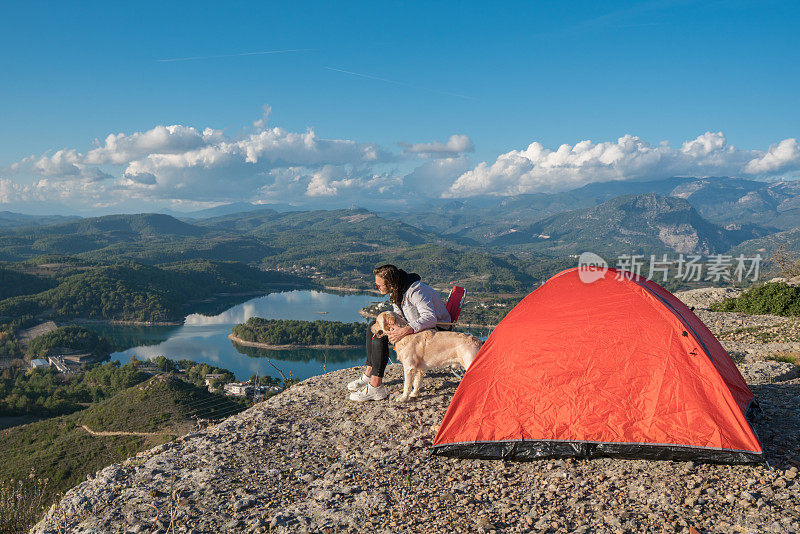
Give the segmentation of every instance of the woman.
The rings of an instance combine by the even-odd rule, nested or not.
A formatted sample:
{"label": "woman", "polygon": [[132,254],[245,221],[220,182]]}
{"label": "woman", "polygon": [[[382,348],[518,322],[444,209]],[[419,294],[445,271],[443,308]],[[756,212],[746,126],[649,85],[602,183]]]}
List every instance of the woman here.
{"label": "woman", "polygon": [[388,395],[382,382],[389,355],[389,341],[393,344],[407,335],[436,327],[437,322],[450,322],[451,318],[442,299],[434,289],[420,281],[420,277],[415,273],[407,273],[393,265],[387,264],[374,268],[375,286],[382,295],[389,295],[395,312],[403,316],[408,323],[405,327],[395,326],[387,333],[387,337],[373,337],[370,328],[374,321],[367,327],[366,338],[366,368],[362,377],[349,383],[346,387],[352,392],[349,399],[360,402],[385,399]]}

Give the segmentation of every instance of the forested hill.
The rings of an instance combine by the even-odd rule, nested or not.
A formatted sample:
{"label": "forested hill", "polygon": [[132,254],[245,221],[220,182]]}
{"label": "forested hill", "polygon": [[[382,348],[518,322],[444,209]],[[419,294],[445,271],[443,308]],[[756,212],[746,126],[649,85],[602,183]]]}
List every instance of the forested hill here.
{"label": "forested hill", "polygon": [[43,254],[56,254],[71,255],[94,261],[115,261],[127,259],[153,264],[192,259],[204,259],[208,260],[254,262],[273,252],[269,245],[251,236],[199,227],[162,214],[137,214],[133,215],[114,215],[83,219],[60,224],[0,230],[0,260],[11,261],[27,260]]}
{"label": "forested hill", "polygon": [[53,287],[58,284],[52,279],[34,275],[2,267],[0,267],[0,300],[15,296],[24,294],[37,293]]}
{"label": "forested hill", "polygon": [[335,321],[270,320],[252,316],[246,323],[234,326],[231,333],[239,339],[250,342],[272,345],[338,345],[342,346],[351,345],[363,345],[365,327],[366,323],[362,322],[346,323]]}
{"label": "forested hill", "polygon": [[321,245],[325,243],[345,244],[357,248],[352,250],[367,250],[379,246],[406,246],[427,243],[445,243],[451,241],[435,233],[424,230],[411,225],[382,217],[366,209],[354,208],[355,209],[321,210],[302,212],[286,212],[280,213],[271,209],[252,211],[201,220],[196,223],[202,227],[233,230],[248,233],[267,240],[283,248],[301,243]]}
{"label": "forested hill", "polygon": [[37,284],[30,285],[31,294],[23,294],[0,301],[0,316],[10,317],[29,316],[44,316],[61,319],[79,318],[151,322],[162,321],[180,321],[186,315],[188,302],[224,292],[249,292],[269,289],[275,284],[299,283],[303,280],[289,274],[262,271],[239,263],[228,262],[192,261],[169,264],[158,267],[132,262],[122,262],[109,265],[89,265],[56,279],[57,286],[41,291]]}
{"label": "forested hill", "polygon": [[39,225],[55,224],[72,220],[80,219],[80,217],[74,216],[46,215],[42,216],[17,213],[9,211],[0,211],[0,228],[14,228]]}
{"label": "forested hill", "polygon": [[124,240],[132,240],[145,237],[178,236],[199,236],[205,233],[202,229],[186,223],[168,215],[153,213],[146,213],[142,214],[121,214],[81,219],[45,227],[45,234],[62,235],[102,236],[109,239]]}

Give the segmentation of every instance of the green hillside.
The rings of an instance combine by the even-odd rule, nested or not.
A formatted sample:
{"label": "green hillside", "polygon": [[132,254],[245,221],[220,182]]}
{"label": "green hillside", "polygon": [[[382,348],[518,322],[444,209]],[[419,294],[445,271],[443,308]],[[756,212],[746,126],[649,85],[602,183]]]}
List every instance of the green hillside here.
{"label": "green hillside", "polygon": [[0,267],[0,300],[20,295],[33,294],[41,292],[56,286],[56,282],[51,279],[21,272],[3,267]]}
{"label": "green hillside", "polygon": [[9,211],[0,211],[0,228],[9,228],[30,226],[52,224],[56,224],[73,220],[80,219],[76,216],[68,216],[52,215],[46,216],[21,214]]}
{"label": "green hillside", "polygon": [[116,215],[82,219],[59,224],[7,230],[7,235],[15,239],[17,254],[31,255],[44,253],[77,254],[106,247],[118,243],[129,243],[145,240],[159,241],[190,237],[201,237],[205,231],[166,215],[156,214],[137,214],[135,215]]}
{"label": "green hillside", "polygon": [[0,235],[0,260],[13,261],[22,261],[44,253],[51,254],[78,255],[85,259],[95,261],[118,261],[126,259],[152,264],[194,259],[227,260],[246,262],[255,262],[273,251],[262,242],[251,236],[199,227],[162,214],[138,214],[134,215],[114,215],[84,219],[53,225],[4,230]]}
{"label": "green hillside", "polygon": [[273,256],[272,261],[285,261],[307,257],[319,253],[331,253],[335,251],[354,252],[366,252],[380,247],[411,246],[427,243],[442,243],[447,242],[439,236],[412,226],[382,218],[372,212],[362,209],[345,210],[326,210],[278,213],[273,210],[260,210],[207,219],[198,223],[199,225],[248,233],[261,239],[279,251]]}
{"label": "green hillside", "polygon": [[146,237],[154,237],[170,235],[179,236],[200,236],[205,233],[203,229],[181,221],[168,215],[152,214],[121,214],[81,219],[64,223],[42,227],[31,235],[45,234],[50,235],[72,235],[95,236],[99,239],[110,241],[134,240]]}
{"label": "green hillside", "polygon": [[[134,455],[140,451],[168,441],[190,430],[195,417],[208,418],[226,417],[244,409],[245,405],[179,379],[168,374],[158,376],[123,391],[113,397],[79,412],[0,431],[0,480],[37,478],[48,480],[48,491],[52,494],[69,489],[90,474],[110,464]],[[82,426],[96,433],[108,432],[143,433],[148,435],[93,435]]]}
{"label": "green hillside", "polygon": [[[314,274],[325,284],[336,286],[346,285],[367,288],[372,288],[372,270],[377,264],[390,263],[417,272],[428,282],[446,286],[450,284],[468,284],[473,291],[520,291],[530,287],[534,280],[530,273],[536,270],[534,261],[527,259],[523,261],[505,254],[495,254],[464,242],[446,238],[410,225],[384,218],[364,209],[280,213],[273,210],[259,210],[227,215],[199,221],[197,224],[226,230],[247,232],[263,240],[277,251],[272,255],[264,257],[261,264],[265,267]],[[302,271],[309,266],[312,271]]]}
{"label": "green hillside", "polygon": [[[42,252],[37,244],[49,239],[55,251],[67,251],[88,264],[53,274],[62,285],[47,291],[0,302],[0,314],[26,313],[118,319],[164,321],[182,317],[181,304],[206,297],[212,292],[239,292],[231,288],[216,289],[215,274],[198,274],[196,286],[207,285],[205,275],[212,279],[204,295],[185,290],[182,280],[164,285],[165,271],[185,271],[186,261],[205,262],[229,260],[301,276],[328,286],[372,288],[372,268],[387,262],[419,273],[425,280],[442,287],[455,284],[468,286],[473,293],[525,292],[573,261],[570,257],[588,250],[612,258],[625,254],[713,254],[728,251],[733,245],[772,230],[745,223],[725,228],[707,221],[686,199],[652,193],[616,197],[619,192],[655,189],[661,194],[691,197],[707,207],[715,195],[729,200],[760,191],[767,185],[747,180],[674,178],[657,182],[593,184],[566,193],[430,202],[430,212],[390,213],[404,222],[361,209],[280,212],[263,208],[192,221],[192,225],[167,216],[147,214],[95,218],[15,232],[0,230],[0,258],[30,261]],[[150,286],[130,272],[111,273],[120,280],[119,286],[108,277],[98,282],[94,266],[131,260],[155,268]],[[775,187],[770,190],[781,207],[792,202],[790,186]],[[124,294],[130,308],[113,296],[114,292]],[[563,210],[576,205],[584,208],[572,211]],[[92,304],[80,303],[90,295]]]}
{"label": "green hillside", "polygon": [[34,295],[19,296],[0,301],[0,316],[40,315],[56,318],[79,318],[140,321],[175,321],[183,318],[189,301],[208,297],[216,293],[265,290],[274,283],[297,282],[297,278],[286,274],[264,272],[241,264],[205,261],[196,261],[167,265],[162,268],[131,262],[117,263],[113,265],[99,265],[62,278],[58,286]]}
{"label": "green hillside", "polygon": [[27,349],[27,353],[31,358],[47,356],[51,349],[58,347],[68,348],[93,355],[98,358],[105,358],[111,353],[111,347],[108,341],[100,337],[94,332],[79,326],[70,325],[61,327],[55,330],[39,336],[32,340]]}
{"label": "green hillside", "polygon": [[148,376],[130,364],[120,366],[117,361],[92,365],[80,372],[67,375],[59,373],[53,368],[40,369],[33,371],[13,367],[4,369],[0,375],[0,416],[32,415],[46,417],[69,414],[84,409],[87,403],[97,402],[110,397],[122,390],[146,380]]}

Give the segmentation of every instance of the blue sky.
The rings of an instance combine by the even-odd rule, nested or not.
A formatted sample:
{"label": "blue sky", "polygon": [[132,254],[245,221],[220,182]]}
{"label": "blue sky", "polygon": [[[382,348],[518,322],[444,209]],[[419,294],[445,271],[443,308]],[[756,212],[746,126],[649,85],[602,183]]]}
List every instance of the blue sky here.
{"label": "blue sky", "polygon": [[[799,41],[800,5],[796,2],[674,2],[376,3],[111,3],[6,3],[0,23],[0,72],[0,210],[58,205],[80,210],[117,211],[157,205],[185,209],[236,200],[322,205],[352,202],[366,196],[376,202],[433,196],[499,195],[564,189],[599,180],[658,177],[671,174],[728,174],[767,179],[796,178],[800,167],[798,87],[800,80]],[[119,145],[87,157],[111,133],[138,147],[121,154]],[[181,127],[166,133],[152,131],[160,125]],[[257,126],[265,105],[270,115]]]}

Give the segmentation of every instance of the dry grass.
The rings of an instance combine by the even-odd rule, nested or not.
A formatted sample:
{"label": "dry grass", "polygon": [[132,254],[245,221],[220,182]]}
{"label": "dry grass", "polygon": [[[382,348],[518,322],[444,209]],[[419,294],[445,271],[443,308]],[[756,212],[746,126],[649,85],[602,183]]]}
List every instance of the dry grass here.
{"label": "dry grass", "polygon": [[27,532],[40,518],[51,501],[48,489],[48,480],[36,477],[32,474],[26,479],[12,479],[0,480],[0,533],[7,534]]}
{"label": "dry grass", "polygon": [[779,268],[781,277],[790,278],[800,275],[800,260],[792,254],[787,251],[785,245],[780,245],[771,256],[770,261]]}

